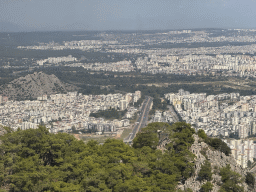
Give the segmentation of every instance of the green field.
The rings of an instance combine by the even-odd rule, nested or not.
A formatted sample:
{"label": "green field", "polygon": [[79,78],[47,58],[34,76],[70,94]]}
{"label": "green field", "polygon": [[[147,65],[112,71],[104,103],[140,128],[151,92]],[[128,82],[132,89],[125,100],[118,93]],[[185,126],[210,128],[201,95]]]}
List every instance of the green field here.
{"label": "green field", "polygon": [[124,130],[120,138],[118,138],[122,140],[125,139],[127,136],[128,138],[128,136],[132,131],[132,129],[130,128],[128,129],[124,129]]}

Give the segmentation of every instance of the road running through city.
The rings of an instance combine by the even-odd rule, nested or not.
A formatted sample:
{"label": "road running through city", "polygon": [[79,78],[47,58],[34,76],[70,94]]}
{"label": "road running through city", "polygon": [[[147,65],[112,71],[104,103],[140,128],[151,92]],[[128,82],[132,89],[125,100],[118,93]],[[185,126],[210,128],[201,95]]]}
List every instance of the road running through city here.
{"label": "road running through city", "polygon": [[153,101],[153,98],[148,96],[145,96],[145,99],[142,105],[140,115],[136,122],[135,123],[134,127],[132,131],[128,137],[123,141],[127,143],[133,142],[132,141],[135,137],[137,133],[141,130],[141,128],[145,127],[147,124],[149,111]]}

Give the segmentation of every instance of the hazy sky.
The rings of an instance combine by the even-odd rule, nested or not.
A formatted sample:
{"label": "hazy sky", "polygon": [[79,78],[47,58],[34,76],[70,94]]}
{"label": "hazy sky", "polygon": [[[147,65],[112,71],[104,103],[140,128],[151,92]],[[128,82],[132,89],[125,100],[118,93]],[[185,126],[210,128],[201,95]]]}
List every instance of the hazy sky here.
{"label": "hazy sky", "polygon": [[25,30],[75,30],[79,29],[86,30],[133,30],[156,29],[176,29],[199,28],[211,28],[215,27],[222,28],[256,28],[256,0],[0,0],[0,25],[4,23],[10,23],[21,26]]}

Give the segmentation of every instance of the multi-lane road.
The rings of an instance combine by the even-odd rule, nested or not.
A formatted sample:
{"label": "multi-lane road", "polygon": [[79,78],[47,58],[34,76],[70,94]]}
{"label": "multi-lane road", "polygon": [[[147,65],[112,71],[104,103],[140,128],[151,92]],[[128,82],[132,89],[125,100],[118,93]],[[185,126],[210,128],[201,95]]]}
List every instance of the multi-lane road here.
{"label": "multi-lane road", "polygon": [[134,127],[132,131],[129,135],[124,141],[124,142],[128,143],[132,142],[132,141],[135,137],[138,132],[139,132],[141,128],[145,127],[147,124],[148,116],[152,102],[153,102],[153,98],[148,96],[145,96],[145,99],[142,105],[139,117],[135,123]]}
{"label": "multi-lane road", "polygon": [[173,122],[179,122],[179,118],[178,118],[177,114],[173,108],[173,106],[168,106],[169,110],[170,111],[173,118]]}

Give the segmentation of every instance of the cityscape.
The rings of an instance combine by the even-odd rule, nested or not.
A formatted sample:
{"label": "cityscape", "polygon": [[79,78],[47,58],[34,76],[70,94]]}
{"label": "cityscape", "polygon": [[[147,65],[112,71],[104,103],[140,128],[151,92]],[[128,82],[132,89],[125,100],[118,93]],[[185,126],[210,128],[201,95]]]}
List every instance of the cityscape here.
{"label": "cityscape", "polygon": [[49,1],[28,0],[16,1],[2,0],[0,4],[0,169],[0,192],[42,192],[46,191],[61,192],[208,192],[256,192],[256,48],[255,1],[224,0],[206,1],[144,1],[61,0]]}
{"label": "cityscape", "polygon": [[26,50],[77,50],[93,52],[99,52],[110,53],[106,56],[111,58],[111,54],[115,53],[129,55],[143,55],[142,57],[136,56],[135,60],[131,61],[131,57],[115,62],[85,62],[85,58],[77,58],[71,55],[60,57],[49,57],[44,59],[28,61],[28,58],[22,58],[25,65],[10,65],[11,57],[0,66],[6,69],[13,68],[17,69],[26,67],[26,62],[30,63],[30,70],[36,68],[43,67],[58,66],[81,67],[87,70],[94,71],[129,72],[138,71],[142,73],[161,74],[197,75],[212,76],[218,75],[225,76],[250,77],[255,78],[255,58],[254,54],[256,50],[255,44],[252,43],[256,41],[255,35],[256,31],[253,29],[232,29],[228,30],[219,30],[222,36],[215,36],[216,31],[207,31],[203,30],[199,31],[186,30],[176,31],[171,31],[163,33],[143,34],[132,33],[122,40],[120,34],[114,34],[102,33],[98,34],[102,40],[96,40],[64,41],[61,43],[50,42],[32,46],[17,46],[17,49]]}
{"label": "cityscape", "polygon": [[[141,98],[141,91],[137,91],[134,93],[128,93],[125,95],[120,94],[98,95],[82,95],[81,93],[73,92],[68,92],[67,94],[43,95],[42,97],[38,97],[36,101],[3,101],[2,96],[0,96],[0,103],[5,105],[1,105],[1,125],[8,126],[15,130],[19,128],[23,130],[30,129],[36,129],[42,122],[46,127],[50,129],[50,132],[55,133],[62,131],[67,132],[71,132],[71,128],[74,127],[75,129],[84,131],[91,130],[99,134],[110,132],[116,132],[118,128],[130,126],[130,122],[127,118],[131,118],[138,109],[134,107],[128,107],[129,103],[135,103]],[[128,111],[125,115],[126,119],[109,121],[102,118],[98,118],[90,117],[90,113],[94,113],[100,110],[104,111],[111,108]]]}
{"label": "cityscape", "polygon": [[[178,93],[171,93],[165,92],[160,99],[168,103],[165,109],[155,109],[148,115],[154,104],[153,98],[146,115],[137,115],[143,112],[141,97],[143,93],[138,90],[133,93],[121,93],[96,95],[92,94],[87,95],[77,92],[58,93],[49,95],[45,94],[31,100],[16,101],[11,99],[5,93],[0,96],[1,124],[16,130],[37,129],[39,125],[45,125],[51,133],[65,132],[70,133],[87,134],[87,139],[92,139],[91,135],[119,137],[125,132],[124,141],[130,143],[141,128],[152,122],[166,122],[172,124],[181,120],[189,124],[197,131],[201,129],[210,137],[221,137],[230,146],[232,153],[239,165],[245,168],[249,161],[253,162],[253,158],[256,158],[256,144],[251,140],[256,134],[256,95],[242,95],[238,92],[221,93],[217,94],[197,93],[191,93],[179,87]],[[53,50],[57,51],[70,50],[80,50],[90,52],[104,52],[110,60],[106,62],[88,59],[84,56],[79,58],[71,55],[55,57],[47,57],[43,59],[23,58],[15,65],[12,58],[2,59],[1,69],[15,69],[15,74],[26,71],[30,72],[37,69],[41,70],[54,67],[82,68],[89,72],[135,73],[146,74],[163,74],[167,75],[222,77],[255,78],[256,48],[254,43],[256,39],[256,29],[225,29],[217,31],[220,35],[215,36],[217,30],[185,30],[151,33],[133,33],[126,35],[126,39],[122,38],[123,34],[96,33],[95,37],[99,37],[103,40],[85,40],[42,43],[30,46],[18,46],[13,49],[22,50]],[[123,111],[122,117],[114,118],[94,117],[92,114],[102,111],[112,110]],[[115,60],[113,53],[123,55]],[[139,105],[133,105],[141,100]],[[249,149],[251,153],[244,154]]]}

